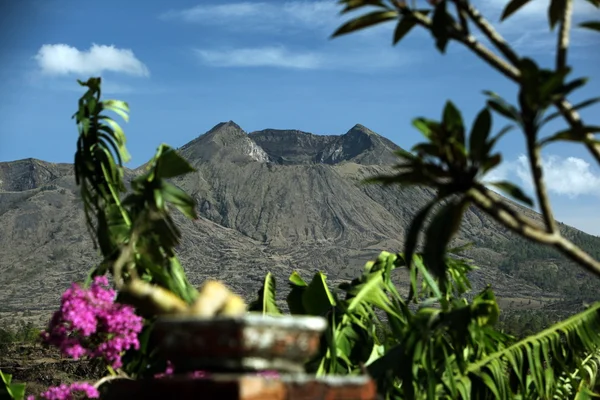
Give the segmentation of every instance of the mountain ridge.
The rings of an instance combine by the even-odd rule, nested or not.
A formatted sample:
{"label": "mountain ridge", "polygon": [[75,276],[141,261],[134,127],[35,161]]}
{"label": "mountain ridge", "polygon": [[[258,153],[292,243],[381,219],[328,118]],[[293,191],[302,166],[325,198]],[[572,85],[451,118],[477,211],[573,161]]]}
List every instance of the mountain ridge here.
{"label": "mountain ridge", "polygon": [[[197,171],[172,180],[196,199],[199,218],[192,222],[175,213],[175,218],[183,233],[183,239],[177,251],[192,282],[198,284],[207,278],[222,279],[248,299],[256,293],[266,272],[271,271],[281,284],[295,270],[307,279],[317,270],[325,271],[334,283],[354,277],[366,262],[383,250],[401,251],[406,227],[418,211],[433,198],[434,192],[429,188],[367,185],[361,181],[374,175],[391,173],[399,159],[392,153],[400,148],[384,137],[359,124],[340,135],[314,135],[304,131],[268,129],[247,133],[233,121],[221,122],[177,150]],[[72,164],[26,159],[0,163],[0,321],[26,311],[42,321],[57,304],[60,293],[74,280],[80,279],[98,260],[86,230]],[[509,266],[526,271],[542,271],[542,278],[526,275],[514,278],[498,265],[505,265],[509,250],[524,243],[474,207],[467,211],[455,244],[475,243],[467,255],[483,267],[472,275],[475,290],[492,282],[501,299],[541,298],[546,302],[563,299],[569,285],[587,285],[586,276],[569,276],[572,263],[555,260],[556,254],[540,248],[535,257],[517,259]],[[557,279],[564,287],[547,287],[540,284],[549,262],[565,278]],[[599,239],[581,233],[581,239],[594,246],[600,245]],[[533,220],[542,221],[534,211],[514,205]],[[142,167],[124,170],[127,180],[143,171]],[[576,229],[560,225],[562,230],[579,235]],[[399,281],[407,279],[403,271],[399,271]]]}

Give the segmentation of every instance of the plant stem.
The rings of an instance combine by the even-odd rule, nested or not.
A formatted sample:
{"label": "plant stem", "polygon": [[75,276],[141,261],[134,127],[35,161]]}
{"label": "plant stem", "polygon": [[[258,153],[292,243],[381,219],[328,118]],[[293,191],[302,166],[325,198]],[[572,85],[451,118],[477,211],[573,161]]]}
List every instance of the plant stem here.
{"label": "plant stem", "polygon": [[559,71],[566,67],[567,53],[569,42],[569,36],[571,24],[571,20],[572,12],[573,7],[572,0],[565,0],[565,9],[562,17],[560,22],[560,26],[558,38],[557,48],[556,71]]}
{"label": "plant stem", "polygon": [[128,380],[132,380],[132,378],[122,374],[118,375],[109,375],[102,378],[96,382],[95,382],[93,386],[97,389],[102,385],[105,383],[115,380],[123,379]]}
{"label": "plant stem", "polygon": [[558,231],[551,233],[546,232],[537,227],[529,220],[515,212],[502,202],[495,199],[485,187],[478,185],[475,188],[470,190],[467,195],[472,202],[497,221],[519,235],[539,243],[551,245],[556,248],[564,255],[598,277],[600,277],[600,263],[574,244],[560,235]]}

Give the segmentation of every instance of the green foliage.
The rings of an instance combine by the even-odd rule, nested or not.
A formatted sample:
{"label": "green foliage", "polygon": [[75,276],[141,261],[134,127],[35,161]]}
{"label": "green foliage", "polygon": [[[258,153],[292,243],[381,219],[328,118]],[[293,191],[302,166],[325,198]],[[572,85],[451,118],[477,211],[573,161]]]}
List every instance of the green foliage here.
{"label": "green foliage", "polygon": [[[197,295],[196,289],[189,283],[175,252],[181,238],[181,233],[170,214],[174,208],[188,218],[196,218],[195,203],[191,196],[167,180],[194,171],[191,165],[169,146],[161,144],[153,158],[146,164],[144,172],[131,180],[131,191],[126,195],[123,167],[123,163],[129,160],[129,155],[125,147],[125,136],[120,126],[103,112],[112,111],[127,121],[129,109],[128,103],[116,100],[101,100],[101,78],[92,78],[85,82],[78,82],[88,89],[79,101],[79,108],[75,115],[79,131],[79,135],[74,167],[84,206],[88,227],[100,250],[104,262],[90,271],[87,283],[95,276],[112,272],[117,288],[122,289],[131,279],[140,279],[167,289],[186,302],[191,303]],[[142,334],[140,351],[126,353],[124,370],[134,377],[152,373],[161,360],[156,359],[156,352],[147,344],[154,317],[154,310],[145,308],[126,291],[119,291],[118,301],[133,303],[148,320]]]}
{"label": "green foliage", "polygon": [[[439,121],[419,117],[412,122],[427,140],[413,147],[411,152],[401,151],[396,175],[378,177],[368,180],[375,183],[429,186],[437,191],[436,199],[419,212],[410,225],[404,247],[411,278],[409,299],[416,295],[416,276],[419,271],[431,297],[427,300],[437,304],[440,308],[422,307],[412,314],[401,307],[401,299],[377,300],[385,306],[395,305],[394,314],[385,309],[389,326],[377,337],[383,344],[389,338],[397,343],[380,351],[381,356],[369,366],[369,370],[378,380],[384,398],[544,398],[589,398],[596,383],[598,366],[600,305],[596,304],[585,311],[536,333],[547,321],[524,324],[529,335],[517,342],[494,327],[499,311],[490,288],[480,292],[469,304],[455,295],[441,296],[460,274],[451,273],[453,267],[446,256],[448,244],[461,221],[464,210],[473,203],[509,229],[533,241],[549,244],[589,271],[600,277],[600,264],[589,256],[598,257],[598,248],[586,243],[577,243],[578,235],[560,233],[554,220],[544,184],[540,157],[541,147],[557,141],[569,141],[583,143],[600,163],[600,148],[593,134],[600,132],[600,127],[585,125],[573,111],[598,103],[598,98],[589,99],[568,109],[565,98],[586,83],[586,78],[566,79],[572,70],[566,63],[566,48],[571,15],[572,0],[549,0],[548,19],[551,30],[560,23],[555,69],[541,68],[531,58],[518,56],[468,0],[436,0],[430,2],[431,10],[421,10],[402,1],[374,2],[359,0],[340,0],[345,12],[368,6],[380,9],[347,21],[334,35],[345,34],[394,19],[398,20],[392,41],[396,44],[418,25],[432,34],[436,49],[444,53],[450,41],[463,43],[492,67],[518,84],[517,104],[513,105],[493,92],[484,91],[488,98],[486,107],[478,114],[467,137],[460,111],[448,100]],[[501,155],[492,151],[500,137],[517,126],[525,136],[537,198],[546,226],[540,229],[488,191],[482,180],[487,172],[500,164]],[[508,256],[501,268],[512,274],[535,273],[542,286],[558,282],[558,274],[550,274],[548,268],[521,268]],[[548,251],[521,240],[498,245],[508,254],[523,256]],[[534,204],[521,188],[508,181],[490,183],[508,196],[529,206]],[[539,135],[542,126],[562,115],[570,126],[543,139]],[[490,109],[512,123],[490,139],[492,120]],[[478,28],[504,58],[500,57],[472,37],[468,23]],[[420,258],[413,257],[420,233],[428,220],[422,259],[426,268],[419,269]],[[502,21],[517,12],[530,0],[510,0],[502,13]],[[600,30],[595,21],[580,25],[586,28]],[[566,286],[578,291],[584,288],[569,281]],[[426,325],[419,325],[420,315],[427,312]],[[600,1],[590,0],[591,4],[600,8]],[[380,380],[384,373],[393,381]],[[548,112],[553,105],[559,109],[553,113]],[[443,325],[446,331],[436,330]]]}
{"label": "green foliage", "polygon": [[[306,365],[307,371],[322,374],[360,374],[365,369],[377,380],[379,393],[385,399],[558,398],[574,398],[593,386],[598,365],[595,353],[599,350],[600,338],[595,332],[600,328],[600,303],[566,320],[547,327],[548,320],[534,323],[533,330],[546,329],[518,341],[512,336],[501,332],[507,321],[499,324],[500,312],[491,288],[484,289],[469,302],[463,296],[471,290],[466,274],[474,268],[464,261],[452,258],[445,258],[447,275],[445,291],[439,284],[442,280],[430,274],[423,264],[421,255],[415,255],[409,266],[403,255],[384,252],[374,261],[366,264],[362,275],[351,282],[341,284],[333,293],[328,289],[324,275],[317,273],[309,286],[295,271],[290,278],[290,293],[287,298],[289,308],[296,314],[325,315],[330,324],[322,340],[319,354]],[[411,285],[414,289],[413,300],[419,304],[416,309],[409,307],[407,299],[401,297],[391,279],[395,268],[410,268]],[[274,279],[269,274],[259,297],[263,303],[275,303]],[[314,283],[316,291],[308,290]],[[302,308],[310,302],[311,307]]]}
{"label": "green foliage", "polygon": [[555,312],[546,310],[539,310],[525,309],[523,310],[503,310],[500,317],[498,325],[498,329],[519,339],[522,339],[541,331],[560,321],[561,318]]}
{"label": "green foliage", "polygon": [[12,383],[12,375],[3,373],[0,369],[0,377],[2,380],[2,385],[0,385],[0,400],[4,400],[11,399],[20,400],[24,399],[25,391],[25,383]]}
{"label": "green foliage", "polygon": [[15,330],[7,328],[0,328],[0,350],[12,343],[23,342],[29,342],[33,343],[38,341],[40,337],[40,331],[32,322],[28,322],[20,321],[18,328]]}

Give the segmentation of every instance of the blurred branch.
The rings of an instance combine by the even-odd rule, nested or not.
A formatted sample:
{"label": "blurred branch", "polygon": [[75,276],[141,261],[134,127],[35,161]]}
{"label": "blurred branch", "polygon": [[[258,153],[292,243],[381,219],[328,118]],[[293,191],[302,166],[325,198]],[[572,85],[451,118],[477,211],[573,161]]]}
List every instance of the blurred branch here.
{"label": "blurred branch", "polygon": [[467,193],[467,196],[481,209],[496,220],[514,232],[524,237],[539,243],[551,245],[557,249],[564,255],[571,260],[579,264],[594,275],[600,277],[600,263],[574,244],[565,238],[561,236],[559,230],[552,233],[546,232],[535,226],[532,221],[520,215],[498,199],[487,189],[482,185],[477,185]]}
{"label": "blurred branch", "polygon": [[508,43],[504,39],[495,29],[480,13],[473,5],[466,1],[454,0],[459,8],[460,7],[462,11],[468,15],[475,24],[497,49],[514,65],[519,65],[519,57],[512,49]]}
{"label": "blurred branch", "polygon": [[[520,74],[518,70],[485,46],[472,35],[464,32],[458,24],[454,24],[452,38],[462,43],[469,48],[489,64],[505,76],[514,81],[519,81]],[[432,29],[432,20],[422,13],[417,11],[410,11],[412,16],[418,24],[429,30]]]}
{"label": "blurred branch", "polygon": [[594,143],[595,138],[593,134],[584,132],[584,127],[579,114],[573,107],[567,99],[560,99],[555,102],[555,105],[559,110],[561,114],[573,129],[575,133],[583,134],[588,139],[585,143],[586,146],[599,165],[600,165],[600,145]]}
{"label": "blurred branch", "polygon": [[560,24],[557,47],[556,70],[558,71],[564,69],[566,66],[567,53],[569,42],[569,36],[571,24],[571,20],[573,8],[572,0],[565,0],[565,9],[561,19]]}
{"label": "blurred branch", "polygon": [[[485,46],[472,35],[463,30],[455,23],[452,38],[466,46],[496,70],[516,83],[520,84],[520,73],[518,69],[507,62]],[[586,140],[585,145],[600,166],[600,145],[595,143],[593,134],[584,132],[583,125],[580,116],[567,99],[562,98],[553,102],[561,114],[575,132],[585,136]],[[519,58],[492,26],[471,4],[466,9],[475,23],[495,46],[510,60],[514,63]],[[561,28],[559,51],[563,46],[562,55],[557,53],[557,66],[566,63],[566,54],[568,46],[570,23],[572,12],[572,0],[567,0],[565,16],[561,23]],[[403,13],[410,12],[417,23],[428,30],[432,29],[432,20],[423,14],[417,11],[398,10]]]}
{"label": "blurred branch", "polygon": [[537,135],[536,128],[532,122],[528,122],[524,128],[527,140],[527,146],[528,156],[536,194],[541,213],[544,220],[547,232],[552,233],[558,232],[558,228],[554,218],[553,213],[545,183],[543,179],[543,170],[540,145],[537,142]]}

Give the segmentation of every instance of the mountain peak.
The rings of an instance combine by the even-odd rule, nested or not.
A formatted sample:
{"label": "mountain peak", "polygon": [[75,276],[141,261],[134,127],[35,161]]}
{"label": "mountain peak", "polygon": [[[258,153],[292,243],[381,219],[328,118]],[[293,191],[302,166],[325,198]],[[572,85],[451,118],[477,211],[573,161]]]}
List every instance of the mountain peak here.
{"label": "mountain peak", "polygon": [[357,123],[351,128],[349,132],[355,131],[359,131],[370,135],[372,134],[377,135],[377,134],[366,127],[364,125]]}
{"label": "mountain peak", "polygon": [[226,122],[221,122],[214,126],[209,132],[220,128],[230,128],[238,130],[242,130],[242,129],[238,124],[231,120],[230,120]]}
{"label": "mountain peak", "polygon": [[269,160],[268,156],[248,135],[241,127],[231,120],[226,122],[222,122],[216,125],[206,133],[198,137],[181,148],[182,155],[193,162],[197,162],[209,160],[231,160],[240,161],[244,160],[251,161],[265,162]]}

